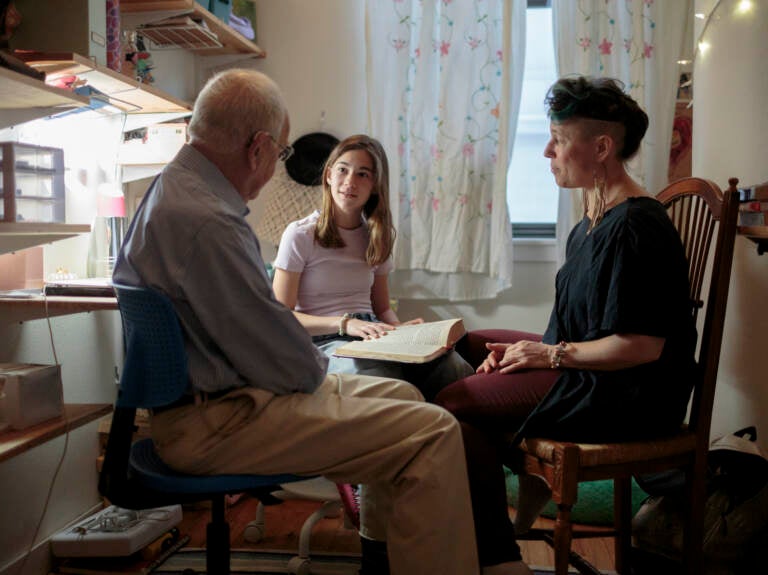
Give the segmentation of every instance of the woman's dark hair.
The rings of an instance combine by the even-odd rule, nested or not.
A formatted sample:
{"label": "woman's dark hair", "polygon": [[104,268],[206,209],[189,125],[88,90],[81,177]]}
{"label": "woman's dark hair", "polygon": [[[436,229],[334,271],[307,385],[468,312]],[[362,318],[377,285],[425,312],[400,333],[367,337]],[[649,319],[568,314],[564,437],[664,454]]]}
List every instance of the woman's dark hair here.
{"label": "woman's dark hair", "polygon": [[648,116],[639,106],[635,100],[625,93],[623,83],[615,79],[578,76],[561,78],[551,86],[545,99],[551,121],[559,123],[578,118],[620,123],[624,128],[624,140],[619,156],[625,160],[631,158],[637,151],[648,127]]}

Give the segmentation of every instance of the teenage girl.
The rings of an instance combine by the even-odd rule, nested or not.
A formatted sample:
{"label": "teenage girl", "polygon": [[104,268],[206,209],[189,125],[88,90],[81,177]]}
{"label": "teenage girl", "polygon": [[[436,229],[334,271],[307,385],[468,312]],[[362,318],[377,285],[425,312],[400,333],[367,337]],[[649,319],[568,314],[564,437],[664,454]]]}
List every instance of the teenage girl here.
{"label": "teenage girl", "polygon": [[416,385],[429,401],[441,389],[457,379],[473,373],[472,369],[455,351],[426,364],[407,364],[385,361],[333,357],[333,351],[351,339],[380,337],[400,325],[423,322],[421,317],[402,323],[390,306],[388,275],[393,267],[392,252],[395,235],[389,207],[388,161],[383,148],[377,140],[364,135],[355,135],[342,140],[331,153],[323,170],[323,201],[321,210],[288,225],[282,237],[275,262],[274,292],[278,300],[293,310],[296,316],[313,337],[314,344],[330,358],[328,372],[368,374],[403,379]]}

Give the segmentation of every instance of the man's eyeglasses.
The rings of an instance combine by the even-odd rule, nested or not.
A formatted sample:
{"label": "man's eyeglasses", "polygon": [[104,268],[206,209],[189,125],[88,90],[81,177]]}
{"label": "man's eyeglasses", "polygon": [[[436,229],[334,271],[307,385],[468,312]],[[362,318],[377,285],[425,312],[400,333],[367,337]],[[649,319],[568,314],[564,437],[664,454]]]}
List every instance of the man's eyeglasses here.
{"label": "man's eyeglasses", "polygon": [[281,146],[273,135],[268,132],[264,130],[260,130],[255,132],[248,142],[247,146],[250,146],[250,144],[259,132],[266,133],[279,149],[278,155],[278,159],[283,162],[287,161],[294,153],[294,149],[292,145],[288,144]]}
{"label": "man's eyeglasses", "polygon": [[294,153],[294,149],[291,144],[287,144],[284,146],[279,146],[280,150],[278,154],[278,159],[283,162],[286,162]]}

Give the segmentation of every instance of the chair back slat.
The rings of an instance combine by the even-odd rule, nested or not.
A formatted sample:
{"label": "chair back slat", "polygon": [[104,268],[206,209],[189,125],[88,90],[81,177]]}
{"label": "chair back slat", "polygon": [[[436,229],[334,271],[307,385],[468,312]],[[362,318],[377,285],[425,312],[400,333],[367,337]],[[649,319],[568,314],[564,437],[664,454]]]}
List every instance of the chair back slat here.
{"label": "chair back slat", "polygon": [[708,446],[712,412],[731,271],[738,213],[738,193],[736,189],[737,179],[730,179],[728,189],[724,192],[713,182],[699,178],[685,178],[669,185],[656,196],[666,206],[674,225],[681,235],[689,265],[690,292],[694,319],[698,319],[698,309],[704,309],[703,325],[700,332],[697,360],[700,376],[695,383],[688,426],[696,433],[705,450]]}
{"label": "chair back slat", "polygon": [[182,332],[174,308],[168,297],[158,291],[149,288],[114,285],[122,321],[125,346],[125,360],[120,381],[120,388],[116,404],[120,407],[133,407],[152,408],[172,403],[184,394],[189,384],[187,359]]}

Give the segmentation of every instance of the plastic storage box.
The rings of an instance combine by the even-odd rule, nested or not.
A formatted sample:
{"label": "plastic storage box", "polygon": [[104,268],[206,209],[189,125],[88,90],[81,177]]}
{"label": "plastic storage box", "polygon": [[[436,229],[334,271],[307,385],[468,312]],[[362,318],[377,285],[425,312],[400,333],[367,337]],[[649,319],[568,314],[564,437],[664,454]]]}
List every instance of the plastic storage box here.
{"label": "plastic storage box", "polygon": [[65,222],[65,195],[63,150],[58,148],[49,148],[14,142],[0,142],[0,198],[0,221],[10,222],[61,223]]}
{"label": "plastic storage box", "polygon": [[55,534],[51,539],[51,550],[56,557],[127,557],[142,549],[160,536],[180,523],[183,517],[181,504],[136,511],[131,511],[111,505],[95,514]]}

